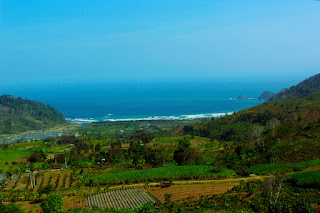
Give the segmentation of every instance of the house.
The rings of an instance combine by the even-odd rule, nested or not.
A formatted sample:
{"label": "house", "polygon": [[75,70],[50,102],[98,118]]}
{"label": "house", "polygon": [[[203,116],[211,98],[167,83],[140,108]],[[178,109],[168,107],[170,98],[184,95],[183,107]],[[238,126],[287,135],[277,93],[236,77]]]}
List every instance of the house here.
{"label": "house", "polygon": [[50,169],[55,170],[59,170],[63,167],[60,165],[55,165]]}

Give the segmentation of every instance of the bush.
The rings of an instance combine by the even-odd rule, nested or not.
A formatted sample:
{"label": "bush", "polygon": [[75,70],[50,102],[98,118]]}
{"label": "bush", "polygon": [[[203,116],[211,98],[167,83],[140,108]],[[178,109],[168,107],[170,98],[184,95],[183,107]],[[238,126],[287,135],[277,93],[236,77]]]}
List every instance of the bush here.
{"label": "bush", "polygon": [[3,213],[21,213],[23,212],[19,207],[14,204],[5,205],[2,203],[0,203],[0,212]]}
{"label": "bush", "polygon": [[309,171],[301,172],[290,175],[289,180],[290,183],[299,187],[308,188],[320,188],[320,170],[312,170],[314,171]]}
{"label": "bush", "polygon": [[60,196],[56,195],[50,195],[45,199],[41,205],[41,206],[43,213],[61,212],[63,206],[63,202]]}
{"label": "bush", "polygon": [[292,163],[276,164],[262,164],[251,166],[248,170],[249,173],[252,173],[262,175],[274,172],[283,172],[300,171],[305,168],[317,165],[320,165],[320,159],[316,159],[318,160],[314,160],[296,163]]}

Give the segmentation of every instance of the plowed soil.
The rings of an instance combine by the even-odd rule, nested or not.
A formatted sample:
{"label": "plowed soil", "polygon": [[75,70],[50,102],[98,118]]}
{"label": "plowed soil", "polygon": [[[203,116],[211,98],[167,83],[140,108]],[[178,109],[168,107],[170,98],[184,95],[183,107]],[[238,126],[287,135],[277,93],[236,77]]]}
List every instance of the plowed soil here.
{"label": "plowed soil", "polygon": [[174,201],[185,199],[189,197],[193,197],[196,199],[201,197],[201,195],[220,194],[221,194],[229,190],[235,186],[237,184],[228,184],[225,183],[221,184],[195,184],[189,185],[173,186],[168,188],[164,188],[156,187],[148,188],[147,191],[159,201],[159,202],[164,203],[165,199],[165,194],[170,194],[172,195],[171,200]]}

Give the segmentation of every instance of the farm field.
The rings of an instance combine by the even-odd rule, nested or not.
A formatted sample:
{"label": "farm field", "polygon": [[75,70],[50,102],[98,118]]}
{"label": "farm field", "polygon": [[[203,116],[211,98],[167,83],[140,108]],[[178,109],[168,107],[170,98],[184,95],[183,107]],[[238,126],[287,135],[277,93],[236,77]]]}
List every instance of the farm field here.
{"label": "farm field", "polygon": [[[234,177],[235,174],[234,171],[226,169],[221,170],[218,174],[213,172],[211,166],[199,165],[197,166],[174,166],[162,167],[144,170],[135,170],[126,172],[118,173],[113,174],[101,175],[91,178],[93,180],[94,184],[98,184],[102,185],[107,184],[122,184],[142,182],[151,181],[160,181],[164,179],[175,180],[185,180],[211,178],[225,178],[230,177],[228,178]],[[87,185],[89,184],[87,180]]]}
{"label": "farm field", "polygon": [[155,203],[156,203],[156,200],[155,200],[149,195],[147,193],[144,189],[138,188],[134,189],[130,189],[116,190],[96,195],[91,196],[85,199],[86,207],[90,209],[94,206],[95,206],[101,209],[109,208],[122,209],[133,209],[139,206],[150,202]]}
{"label": "farm field", "polygon": [[171,199],[172,201],[176,201],[188,198],[188,197],[192,197],[196,199],[200,198],[203,195],[218,194],[222,194],[233,188],[233,187],[237,185],[237,183],[216,183],[214,184],[202,184],[182,185],[178,185],[167,188],[154,187],[148,188],[147,187],[147,191],[161,203],[163,204],[165,201],[165,196],[166,194],[170,194],[172,195]]}
{"label": "farm field", "polygon": [[[36,180],[36,186],[33,191],[34,192],[35,192],[39,191],[40,187],[43,188],[49,184],[54,187],[57,187],[58,190],[71,187],[70,184],[70,173],[67,171],[54,171],[42,172],[44,171],[40,172]],[[22,174],[20,178],[15,178],[9,181],[4,188],[4,190],[14,190],[31,189],[30,178],[29,174],[24,173],[26,174]]]}

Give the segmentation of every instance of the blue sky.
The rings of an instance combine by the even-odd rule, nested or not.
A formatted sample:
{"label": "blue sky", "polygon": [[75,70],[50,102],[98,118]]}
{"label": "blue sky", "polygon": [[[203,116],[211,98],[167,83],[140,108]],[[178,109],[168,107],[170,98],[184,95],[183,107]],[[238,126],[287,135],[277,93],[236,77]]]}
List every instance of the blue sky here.
{"label": "blue sky", "polygon": [[24,1],[0,0],[0,68],[1,76],[0,83],[4,85],[44,83],[135,81],[153,81],[157,80],[170,81],[193,81],[225,79],[236,81],[269,81],[298,82],[309,76],[320,73],[320,2],[312,0],[271,0],[265,1],[249,0],[223,0],[219,1],[209,0],[134,0],[111,1],[101,0],[74,1],[68,0],[32,0]]}

